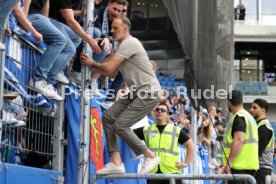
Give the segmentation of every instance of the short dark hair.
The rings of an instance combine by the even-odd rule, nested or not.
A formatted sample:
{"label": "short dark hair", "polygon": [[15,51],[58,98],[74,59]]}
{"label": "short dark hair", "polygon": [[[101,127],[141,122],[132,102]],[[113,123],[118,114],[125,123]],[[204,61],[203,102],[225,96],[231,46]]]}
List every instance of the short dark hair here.
{"label": "short dark hair", "polygon": [[227,100],[234,106],[237,106],[243,104],[243,96],[241,92],[237,90],[232,90],[234,91],[229,92],[227,96]]}
{"label": "short dark hair", "polygon": [[130,32],[131,28],[131,24],[130,20],[126,17],[125,16],[121,16],[116,18],[117,19],[123,20],[122,21],[125,26],[127,26],[127,27]]}
{"label": "short dark hair", "polygon": [[257,105],[261,108],[264,108],[267,113],[269,107],[268,106],[268,102],[266,100],[259,98],[257,99],[256,99],[252,102],[257,104],[259,104]]}
{"label": "short dark hair", "polygon": [[122,5],[126,5],[127,6],[130,4],[126,1],[128,0],[109,0],[109,3],[116,3]]}
{"label": "short dark hair", "polygon": [[159,107],[159,105],[163,105],[166,106],[167,110],[167,113],[169,113],[169,108],[167,104],[168,100],[167,99],[163,99],[162,101],[161,99],[158,105]]}
{"label": "short dark hair", "polygon": [[128,1],[126,0],[124,0],[123,5],[128,7],[129,5]]}

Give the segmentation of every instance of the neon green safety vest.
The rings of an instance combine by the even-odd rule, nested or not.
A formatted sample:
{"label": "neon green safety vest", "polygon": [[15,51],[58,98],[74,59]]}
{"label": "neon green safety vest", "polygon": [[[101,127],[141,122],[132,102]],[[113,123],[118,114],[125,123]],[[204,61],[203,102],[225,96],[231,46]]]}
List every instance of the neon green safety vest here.
{"label": "neon green safety vest", "polygon": [[[231,119],[225,131],[224,144],[224,150],[227,158],[228,158],[231,150],[231,146],[233,139],[231,134],[232,130],[233,122],[235,118],[238,114],[239,117],[244,117],[246,125],[246,132],[245,134],[243,146],[240,152],[235,159],[232,164],[231,168],[237,170],[255,170],[259,169],[258,147],[258,134],[257,125],[255,120],[246,110],[242,109],[243,110],[238,111]],[[223,157],[223,164],[226,165],[226,159],[224,154]]]}
{"label": "neon green safety vest", "polygon": [[[152,125],[144,127],[143,131],[146,145],[160,157],[161,161],[159,165],[162,173],[170,174],[173,173],[177,173],[181,174],[182,173],[180,169],[176,168],[176,162],[180,162],[180,159],[178,149],[178,139],[181,129],[178,127],[174,126],[170,124],[167,125],[161,135],[155,123]],[[158,166],[157,166],[150,172],[155,174],[158,170]]]}
{"label": "neon green safety vest", "polygon": [[273,168],[273,163],[274,145],[274,133],[273,129],[271,125],[267,119],[265,119],[261,121],[257,124],[258,128],[263,125],[265,125],[268,129],[272,131],[272,136],[268,144],[262,154],[259,158],[259,162],[260,168],[267,168],[272,170]]}

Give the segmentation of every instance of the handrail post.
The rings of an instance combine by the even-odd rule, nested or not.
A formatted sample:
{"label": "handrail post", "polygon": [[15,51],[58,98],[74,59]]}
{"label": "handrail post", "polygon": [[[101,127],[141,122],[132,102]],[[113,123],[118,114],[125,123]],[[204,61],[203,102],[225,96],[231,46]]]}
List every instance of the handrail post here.
{"label": "handrail post", "polygon": [[267,175],[265,178],[265,184],[272,184],[272,179],[271,175]]}
{"label": "handrail post", "polygon": [[170,178],[170,184],[175,184],[176,182],[174,178]]}
{"label": "handrail post", "polygon": [[[254,177],[250,175],[246,174],[234,174],[236,175],[228,174],[213,174],[209,175],[205,174],[196,174],[198,175],[192,174],[149,174],[141,175],[133,173],[129,173],[125,174],[116,174],[104,175],[100,175],[96,176],[96,180],[99,179],[144,179],[169,180],[171,184],[175,184],[175,180],[180,180],[178,179],[185,180],[231,180],[244,181],[248,181],[252,184],[256,184],[256,181]],[[93,180],[93,184],[95,183],[95,180]]]}
{"label": "handrail post", "polygon": [[[80,115],[81,113],[80,120],[79,143],[79,153],[78,160],[79,164],[78,177],[78,184],[88,184],[89,180],[89,149],[90,127],[90,101],[91,99],[89,95],[87,95],[88,85],[87,85],[91,78],[91,71],[88,67],[82,66],[82,72],[81,70],[82,75],[81,88],[82,89],[80,97]],[[85,28],[86,32],[90,35],[93,35],[93,21],[94,15],[93,17],[94,7],[94,0],[86,0],[86,5],[85,24]],[[87,55],[92,58],[93,53],[91,49],[88,44],[89,43],[85,43],[84,50]]]}

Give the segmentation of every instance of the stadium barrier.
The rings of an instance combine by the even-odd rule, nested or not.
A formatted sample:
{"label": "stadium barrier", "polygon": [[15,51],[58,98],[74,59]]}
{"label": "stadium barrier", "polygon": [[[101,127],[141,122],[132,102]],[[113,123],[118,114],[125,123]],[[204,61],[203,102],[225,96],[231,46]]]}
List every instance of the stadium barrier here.
{"label": "stadium barrier", "polygon": [[[35,71],[37,62],[39,62],[40,53],[38,49],[18,37],[14,34],[6,38],[6,50],[2,54],[0,65],[1,73],[0,84],[1,96],[0,103],[1,101],[0,135],[1,161],[4,163],[16,164],[44,168],[63,172],[63,150],[64,144],[62,143],[63,137],[63,131],[62,127],[64,114],[64,102],[57,102],[46,98],[42,95],[37,93],[37,91],[29,86],[29,82]],[[14,99],[10,99],[9,97],[3,97],[3,94],[8,95],[12,93],[19,93],[18,97]],[[59,85],[57,88],[62,96],[64,96],[63,88]],[[7,114],[8,114],[8,118],[3,116]]]}
{"label": "stadium barrier", "polygon": [[187,174],[189,175],[181,174],[148,174],[144,175],[136,174],[113,174],[109,175],[97,175],[99,176],[93,178],[92,184],[97,184],[97,180],[100,179],[148,179],[165,180],[169,180],[169,184],[175,184],[176,180],[182,179],[189,180],[230,180],[243,181],[247,181],[252,184],[256,184],[256,182],[255,178],[250,175],[244,174],[237,174],[233,175],[229,174],[218,174],[208,175],[200,174],[202,175]]}

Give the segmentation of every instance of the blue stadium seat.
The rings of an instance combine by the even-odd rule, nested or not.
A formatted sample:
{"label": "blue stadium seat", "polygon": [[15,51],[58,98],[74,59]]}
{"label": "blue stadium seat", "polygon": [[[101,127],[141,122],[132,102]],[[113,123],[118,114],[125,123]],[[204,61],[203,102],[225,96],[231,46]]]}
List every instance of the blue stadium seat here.
{"label": "blue stadium seat", "polygon": [[252,94],[255,95],[259,95],[259,82],[257,81],[253,81],[252,86]]}
{"label": "blue stadium seat", "polygon": [[242,81],[237,81],[235,84],[235,88],[234,86],[235,90],[237,90],[243,93],[244,92],[243,88],[243,84]]}
{"label": "blue stadium seat", "polygon": [[164,79],[163,80],[167,82],[170,81],[170,77],[164,77]]}
{"label": "blue stadium seat", "polygon": [[156,71],[156,75],[159,76],[160,76],[160,71]]}
{"label": "blue stadium seat", "polygon": [[165,81],[161,81],[160,83],[162,87],[166,87],[167,86],[167,82]]}
{"label": "blue stadium seat", "polygon": [[167,86],[173,86],[173,82],[172,81],[168,81],[167,84]]}
{"label": "blue stadium seat", "polygon": [[266,81],[261,81],[260,84],[260,88],[261,94],[268,94],[268,90],[267,83]]}
{"label": "blue stadium seat", "polygon": [[251,82],[249,81],[245,81],[243,82],[244,88],[244,94],[251,94]]}
{"label": "blue stadium seat", "polygon": [[180,86],[180,82],[175,82],[174,85],[175,87]]}
{"label": "blue stadium seat", "polygon": [[164,77],[165,76],[160,76],[162,75],[158,76],[158,80],[161,81],[163,81]]}
{"label": "blue stadium seat", "polygon": [[174,82],[175,80],[175,78],[174,77],[170,77],[170,81]]}

